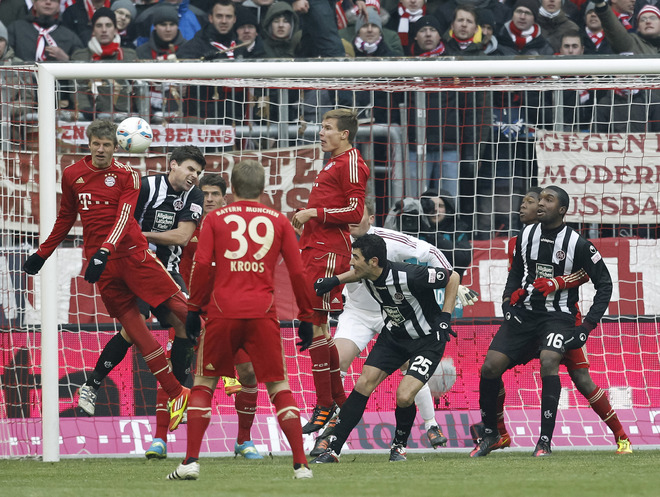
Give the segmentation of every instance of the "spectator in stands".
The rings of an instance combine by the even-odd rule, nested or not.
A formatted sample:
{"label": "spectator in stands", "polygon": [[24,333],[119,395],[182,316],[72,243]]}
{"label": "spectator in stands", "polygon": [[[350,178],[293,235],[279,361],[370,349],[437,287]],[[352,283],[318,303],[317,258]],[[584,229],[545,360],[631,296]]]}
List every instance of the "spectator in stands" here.
{"label": "spectator in stands", "polygon": [[[563,108],[562,118],[563,116],[564,131],[589,131],[589,126],[592,121],[594,104],[594,92],[584,89],[582,90],[563,90],[561,94],[562,98],[561,105]],[[578,30],[565,32],[562,37],[559,55],[566,56],[579,56],[584,54],[584,49],[583,40]]]}
{"label": "spectator in stands", "polygon": [[626,29],[624,25],[618,22],[614,11],[604,2],[599,0],[595,7],[596,13],[601,21],[605,36],[615,53],[629,53],[641,55],[655,55],[660,53],[660,10],[655,6],[648,5],[641,9],[638,15],[638,32],[634,33]]}
{"label": "spectator in stands", "polygon": [[536,22],[539,6],[536,0],[517,0],[514,7],[511,20],[506,22],[497,34],[499,49],[501,55],[553,55],[554,51],[542,34],[540,26]]}
{"label": "spectator in stands", "polygon": [[498,53],[498,41],[494,34],[496,30],[495,25],[494,16],[490,10],[481,9],[477,11],[477,17],[479,20],[480,26],[482,30],[482,42],[484,53],[484,55],[494,55]]}
{"label": "spectator in stands", "polygon": [[[124,80],[113,79],[101,81],[97,80],[90,81],[88,90],[76,92],[78,111],[82,112],[86,119],[91,120],[101,117],[113,119],[118,122],[126,118],[130,111],[130,84]],[[112,10],[106,7],[100,7],[92,17],[92,35],[86,48],[78,49],[71,57],[71,61],[93,61],[97,62],[130,61],[138,60],[135,51],[129,48],[123,48],[119,45],[121,40],[118,33],[115,14]]]}
{"label": "spectator in stands", "polygon": [[260,26],[270,7],[276,0],[246,0],[241,3],[241,6],[247,10],[256,18],[257,22],[255,26]]}
{"label": "spectator in stands", "polygon": [[636,22],[634,20],[635,0],[610,0],[611,9],[622,25],[628,32],[635,33]]}
{"label": "spectator in stands", "polygon": [[[62,15],[62,24],[72,31],[77,34],[84,47],[89,42],[92,35],[92,18],[96,10],[102,7],[110,8],[111,4],[111,0],[80,0],[68,7],[67,7]],[[58,12],[59,10],[59,1],[58,3]]]}
{"label": "spectator in stands", "polygon": [[[230,0],[216,0],[208,17],[209,24],[194,35],[193,39],[183,44],[177,53],[178,59],[231,60],[238,58],[244,58],[247,52],[245,47],[237,47],[237,41],[234,29],[236,21],[236,4]],[[230,99],[224,98],[233,91],[241,91],[215,86],[190,87],[189,98],[185,100],[184,114],[189,117],[204,119],[211,118],[240,120],[244,115],[243,96]]]}
{"label": "spectator in stands", "polygon": [[656,132],[660,131],[660,90],[630,89],[618,88],[614,90],[599,91],[595,109],[594,131],[601,133],[635,133]]}
{"label": "spectator in stands", "polygon": [[179,30],[185,40],[191,40],[200,29],[208,14],[195,7],[190,5],[190,0],[159,0],[159,2],[149,7],[140,13],[135,21],[136,29],[138,36],[137,44],[138,46],[147,41],[153,25],[153,17],[159,9],[174,6],[177,10],[179,18]]}
{"label": "spectator in stands", "polygon": [[244,57],[250,59],[256,59],[263,58],[265,54],[263,39],[259,34],[258,29],[259,23],[256,16],[253,11],[242,6],[238,6],[236,12],[236,22],[234,26],[237,36],[237,43],[242,44],[246,44]]}
{"label": "spectator in stands", "polygon": [[384,57],[393,56],[394,54],[385,41],[382,32],[382,21],[376,9],[372,7],[367,8],[369,18],[365,19],[358,17],[355,23],[355,34],[353,42],[356,57]]}
{"label": "spectator in stands", "polygon": [[410,32],[412,40],[406,55],[410,55],[422,57],[435,57],[444,54],[445,50],[445,46],[442,40],[440,22],[433,16],[429,15],[425,15],[415,22]]}
{"label": "spectator in stands", "polygon": [[7,29],[4,24],[0,20],[0,65],[11,65],[15,59],[14,51],[8,42],[8,33]]}
{"label": "spectator in stands", "polygon": [[8,28],[8,40],[10,45],[14,50],[16,56],[26,62],[61,61],[68,61],[75,50],[82,48],[84,46],[74,32],[59,23],[59,12],[60,4],[58,0],[34,0],[34,4],[27,18],[14,21]]}
{"label": "spectator in stands", "polygon": [[136,51],[138,59],[145,60],[176,60],[176,54],[178,50],[186,41],[183,37],[179,29],[179,19],[177,11],[173,5],[166,8],[162,8],[155,12],[152,19],[154,26],[148,42],[139,46]]}
{"label": "spectator in stands", "polygon": [[511,16],[510,2],[502,2],[499,0],[448,0],[442,3],[433,11],[433,15],[440,20],[441,32],[445,32],[450,26],[455,10],[459,7],[472,7],[478,10],[480,16],[482,12],[489,12],[492,19],[492,26],[495,32],[499,31],[504,24]]}
{"label": "spectator in stands", "polygon": [[[393,56],[402,56],[406,55],[397,32],[384,26],[383,22],[387,23],[390,18],[390,13],[382,9],[373,5],[368,5],[367,10],[375,10],[378,14],[381,20],[381,33],[384,41],[392,53]],[[355,22],[359,19],[365,19],[365,16],[352,15],[347,18],[347,26],[339,31],[342,41],[348,42],[352,47],[355,34]]]}
{"label": "spectator in stands", "polygon": [[[295,12],[301,17],[302,25],[302,39],[298,56],[305,57],[342,57],[346,54],[338,31],[337,16],[335,10],[336,5],[334,1],[322,0],[293,0],[291,4]],[[364,0],[355,0],[362,12],[366,13],[366,6]]]}
{"label": "spectator in stands", "polygon": [[589,1],[585,8],[585,18],[583,34],[584,50],[584,54],[610,54],[614,53],[609,42],[605,36],[600,19],[595,11],[595,2]]}
{"label": "spectator in stands", "polygon": [[445,256],[456,272],[462,277],[466,269],[470,266],[472,258],[471,232],[458,218],[451,196],[446,191],[428,190],[422,193],[420,200],[424,215],[428,221],[428,228],[422,227],[419,234],[420,238],[436,246]]}
{"label": "spectator in stands", "polygon": [[299,28],[299,18],[288,3],[282,1],[276,3],[269,8],[265,16],[262,20],[262,32],[264,49],[266,58],[293,58],[299,45],[302,33]]}
{"label": "spectator in stands", "polygon": [[115,14],[117,22],[117,27],[121,40],[121,47],[135,48],[135,44],[134,41],[137,36],[134,23],[137,13],[135,6],[131,0],[115,0],[110,7]]}
{"label": "spectator in stands", "polygon": [[476,56],[482,54],[484,48],[482,42],[482,30],[478,22],[476,10],[472,7],[468,6],[462,6],[455,9],[451,24],[448,30],[444,34],[443,39],[446,49],[444,54],[448,55]]}
{"label": "spectator in stands", "polygon": [[[411,55],[411,48],[415,39],[411,29],[413,24],[426,15],[426,0],[401,0],[396,9],[390,13],[390,19],[386,26],[387,28],[397,31],[405,55]],[[442,29],[438,26],[437,32],[441,33]]]}
{"label": "spectator in stands", "polygon": [[564,34],[569,31],[577,31],[579,28],[577,24],[570,20],[563,10],[562,5],[562,0],[541,0],[537,22],[541,28],[543,37],[548,41],[555,53],[559,53],[561,46],[561,40]]}
{"label": "spectator in stands", "polygon": [[28,14],[27,4],[25,0],[2,0],[0,3],[0,21],[6,27],[10,26],[15,21],[19,19],[24,19]]}

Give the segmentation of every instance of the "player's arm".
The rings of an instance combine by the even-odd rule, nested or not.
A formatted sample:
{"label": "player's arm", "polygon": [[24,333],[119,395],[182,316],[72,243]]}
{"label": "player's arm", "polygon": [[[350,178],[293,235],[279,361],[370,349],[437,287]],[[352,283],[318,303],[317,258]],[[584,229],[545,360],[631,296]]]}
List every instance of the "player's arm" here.
{"label": "player's arm", "polygon": [[313,313],[313,309],[309,292],[311,290],[305,287],[305,280],[302,269],[303,266],[297,241],[294,231],[286,222],[282,222],[282,242],[280,252],[288,269],[290,281],[299,310],[298,318],[302,321],[307,321],[311,320]]}
{"label": "player's arm", "polygon": [[351,160],[349,166],[344,169],[340,179],[345,200],[344,205],[340,207],[326,208],[318,208],[318,217],[325,223],[342,225],[344,224],[359,223],[363,215],[367,181],[369,176],[369,171],[367,166],[363,162],[356,160]]}
{"label": "player's arm", "polygon": [[188,287],[189,292],[188,305],[188,310],[192,312],[199,312],[208,304],[213,288],[215,273],[212,265],[215,260],[215,233],[211,217],[207,217],[204,222],[200,231],[198,247],[193,260]]}
{"label": "player's arm", "polygon": [[131,174],[123,176],[126,178],[122,187],[122,194],[119,200],[115,222],[101,248],[111,254],[116,248],[125,234],[129,221],[133,223],[134,213],[134,207],[137,203],[139,195],[141,182],[139,174],[127,166],[124,166],[130,170]]}
{"label": "player's arm", "polygon": [[594,296],[592,305],[584,320],[586,322],[590,323],[595,327],[607,310],[611,299],[613,286],[611,276],[607,267],[600,253],[592,243],[585,239],[581,239],[577,242],[581,244],[578,261],[578,267],[581,265],[593,282],[596,292]]}
{"label": "player's arm", "polygon": [[162,232],[143,232],[148,242],[158,245],[174,245],[183,247],[187,245],[196,229],[197,223],[193,221],[180,221],[175,229]]}
{"label": "player's arm", "polygon": [[524,262],[521,253],[521,241],[524,229],[517,237],[513,259],[512,259],[503,294],[503,303],[510,301],[512,294],[517,290],[521,288],[524,272]]}
{"label": "player's arm", "polygon": [[568,275],[561,276],[557,276],[554,278],[537,278],[532,285],[546,297],[551,293],[560,290],[574,288],[578,287],[590,280],[589,276],[584,269],[579,269],[579,270]]}
{"label": "player's arm", "polygon": [[455,308],[458,289],[460,282],[460,276],[454,270],[437,267],[430,267],[418,266],[419,269],[416,270],[413,282],[415,287],[422,287],[436,289],[445,288],[445,296],[442,311],[452,314]]}
{"label": "player's arm", "polygon": [[321,296],[329,292],[338,285],[349,283],[358,282],[361,278],[357,277],[352,269],[348,271],[331,277],[323,278],[319,278],[314,284],[314,289],[317,296]]}

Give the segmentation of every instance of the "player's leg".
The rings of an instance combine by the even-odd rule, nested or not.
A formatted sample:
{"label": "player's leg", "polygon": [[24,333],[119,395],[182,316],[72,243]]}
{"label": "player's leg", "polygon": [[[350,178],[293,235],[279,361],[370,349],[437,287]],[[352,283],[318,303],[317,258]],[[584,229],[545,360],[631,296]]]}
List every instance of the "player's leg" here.
{"label": "player's leg", "polygon": [[238,431],[237,438],[234,449],[235,455],[241,455],[247,459],[261,459],[263,458],[259,453],[251,439],[251,430],[256,412],[258,392],[257,381],[253,366],[245,352],[241,350],[236,356],[236,368],[242,388],[236,395],[235,400],[235,407],[238,418]]}
{"label": "player's leg", "polygon": [[122,361],[132,344],[124,329],[118,332],[107,342],[98,359],[94,369],[88,376],[85,384],[81,386],[79,393],[78,407],[90,416],[94,415],[97,394],[102,382],[113,369],[117,365]]}
{"label": "player's leg", "polygon": [[[586,367],[580,367],[572,363],[565,361],[571,379],[580,393],[587,399],[591,407],[607,425],[614,435],[617,446],[617,454],[628,454],[632,453],[632,447],[629,438],[610,403],[606,391],[595,384],[589,373],[588,362],[586,362]],[[584,356],[582,349],[568,350],[565,356],[565,360],[569,356],[573,356],[572,352],[577,352]]]}
{"label": "player's leg", "polygon": [[417,410],[415,402],[415,398],[425,383],[410,375],[405,375],[397,389],[395,415],[396,424],[394,437],[392,441],[389,459],[390,462],[398,462],[406,460],[406,452],[407,442],[415,420]]}
{"label": "player's leg", "polygon": [[187,443],[186,455],[182,463],[171,473],[166,476],[168,480],[195,480],[199,478],[200,471],[199,454],[203,437],[211,419],[211,405],[213,394],[218,383],[219,377],[205,377],[196,375],[190,395],[188,404]]}
{"label": "player's leg", "polygon": [[541,409],[541,427],[539,440],[533,453],[534,457],[546,456],[551,454],[551,442],[554,430],[559,401],[561,393],[561,384],[559,376],[559,366],[562,356],[561,352],[554,350],[541,350],[540,356],[542,388]]}
{"label": "player's leg", "polygon": [[340,365],[340,369],[343,377],[345,377],[354,359],[359,355],[361,351],[357,345],[351,340],[335,336],[334,341],[339,357]]}

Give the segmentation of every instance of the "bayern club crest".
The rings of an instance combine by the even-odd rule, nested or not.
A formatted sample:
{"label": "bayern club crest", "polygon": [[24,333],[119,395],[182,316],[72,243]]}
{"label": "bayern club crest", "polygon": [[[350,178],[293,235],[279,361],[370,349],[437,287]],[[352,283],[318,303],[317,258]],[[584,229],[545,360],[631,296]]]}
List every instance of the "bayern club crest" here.
{"label": "bayern club crest", "polygon": [[113,187],[116,183],[116,177],[113,175],[107,175],[105,178],[104,182],[107,187]]}
{"label": "bayern club crest", "polygon": [[564,251],[562,250],[558,250],[555,255],[557,260],[560,261],[564,260],[566,257],[566,255]]}

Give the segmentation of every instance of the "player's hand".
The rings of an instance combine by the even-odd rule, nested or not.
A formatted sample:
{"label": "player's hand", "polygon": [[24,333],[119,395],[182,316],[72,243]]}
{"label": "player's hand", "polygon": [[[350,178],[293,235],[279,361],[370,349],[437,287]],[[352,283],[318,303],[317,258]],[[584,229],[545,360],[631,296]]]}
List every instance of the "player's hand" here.
{"label": "player's hand", "polygon": [[534,281],[533,286],[546,297],[551,293],[566,288],[566,284],[565,280],[562,276],[558,276],[555,278],[538,278]]}
{"label": "player's hand", "polygon": [[88,266],[85,273],[84,279],[90,283],[96,283],[99,279],[106,266],[109,254],[108,250],[99,249],[94,255],[89,262]]}
{"label": "player's hand", "polygon": [[586,342],[590,333],[594,330],[597,325],[586,320],[579,326],[574,327],[571,334],[566,334],[565,332],[564,347],[567,350],[574,349],[578,349],[582,347]]}
{"label": "player's hand", "polygon": [[201,322],[200,311],[188,311],[186,319],[185,327],[186,331],[186,335],[191,342],[196,345],[199,337],[201,333]]}
{"label": "player's hand", "polygon": [[35,252],[35,253],[29,256],[24,263],[22,268],[27,274],[34,275],[38,273],[43,266],[46,260]]}
{"label": "player's hand", "polygon": [[321,296],[329,292],[334,288],[340,284],[339,278],[336,276],[328,278],[319,278],[314,284],[314,289],[317,296]]}
{"label": "player's hand", "polygon": [[467,306],[473,305],[479,300],[478,298],[479,294],[475,291],[463,285],[459,285],[458,289],[458,293],[457,295],[461,303],[464,307]]}
{"label": "player's hand", "polygon": [[300,340],[296,343],[300,348],[301,352],[308,349],[311,345],[313,340],[313,323],[305,321],[301,321],[298,328],[297,333]]}
{"label": "player's hand", "polygon": [[523,322],[523,320],[519,313],[520,308],[512,305],[510,301],[506,301],[502,303],[502,308],[504,319],[508,322],[515,326],[521,325]]}
{"label": "player's hand", "polygon": [[513,306],[517,305],[518,302],[524,301],[527,296],[527,292],[525,289],[521,288],[513,292],[510,299],[510,305]]}
{"label": "player's hand", "polygon": [[450,322],[451,320],[451,313],[446,312],[442,312],[440,320],[435,331],[437,341],[441,343],[448,343],[452,336],[457,337],[457,333],[452,330]]}

